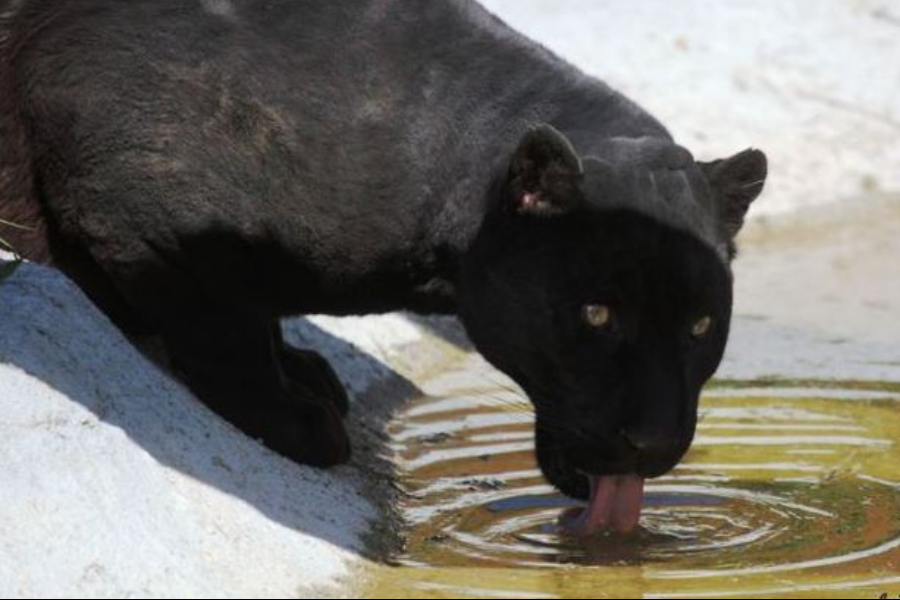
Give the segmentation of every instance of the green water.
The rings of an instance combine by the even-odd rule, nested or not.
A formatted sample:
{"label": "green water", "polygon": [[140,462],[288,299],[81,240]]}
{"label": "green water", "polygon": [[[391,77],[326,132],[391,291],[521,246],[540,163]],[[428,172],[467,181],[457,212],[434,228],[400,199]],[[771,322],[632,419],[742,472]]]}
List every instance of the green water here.
{"label": "green water", "polygon": [[560,511],[574,503],[554,492],[540,477],[532,453],[532,414],[522,396],[474,358],[422,385],[428,395],[410,404],[391,427],[400,469],[400,485],[408,495],[400,509],[409,526],[405,551],[395,560],[400,566],[372,568],[363,596],[396,598],[517,597],[551,598],[618,597],[678,598],[711,597],[798,597],[871,598],[900,592],[900,385],[879,382],[761,381],[720,381],[710,386],[702,402],[700,427],[692,452],[675,472],[650,484],[640,531],[634,536],[574,540],[558,534],[554,525]]}

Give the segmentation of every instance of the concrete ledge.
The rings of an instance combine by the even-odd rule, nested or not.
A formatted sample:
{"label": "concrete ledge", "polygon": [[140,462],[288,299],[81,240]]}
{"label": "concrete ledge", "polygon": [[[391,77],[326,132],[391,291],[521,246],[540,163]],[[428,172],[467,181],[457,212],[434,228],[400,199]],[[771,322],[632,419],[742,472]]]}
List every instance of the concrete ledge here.
{"label": "concrete ledge", "polygon": [[[247,438],[202,406],[178,383],[141,354],[60,273],[39,266],[25,265],[0,288],[0,463],[0,595],[26,597],[84,596],[117,598],[133,596],[218,597],[303,596],[315,589],[318,594],[338,593],[335,587],[359,558],[366,532],[379,511],[366,497],[372,477],[365,466],[347,466],[325,473],[294,465]],[[380,359],[416,341],[419,331],[398,315],[372,319],[297,321],[287,325],[288,337],[295,342],[309,341],[332,358],[357,399],[377,383],[396,378]]]}

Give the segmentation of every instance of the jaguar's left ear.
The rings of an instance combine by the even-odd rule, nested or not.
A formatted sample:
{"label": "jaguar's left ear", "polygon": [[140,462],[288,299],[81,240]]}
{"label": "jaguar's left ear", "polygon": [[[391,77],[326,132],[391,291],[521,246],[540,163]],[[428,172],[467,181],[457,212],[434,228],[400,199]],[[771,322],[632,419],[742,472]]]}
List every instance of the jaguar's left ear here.
{"label": "jaguar's left ear", "polygon": [[532,216],[553,216],[569,213],[580,205],[582,200],[579,184],[585,174],[581,159],[569,139],[562,133],[548,124],[541,124],[529,130],[521,140],[511,160],[507,184],[510,207],[517,214]]}
{"label": "jaguar's left ear", "polygon": [[763,190],[767,175],[767,157],[761,150],[748,149],[729,158],[706,163],[697,163],[710,183],[718,202],[720,226],[730,241],[734,240],[743,226],[749,207],[759,196]]}

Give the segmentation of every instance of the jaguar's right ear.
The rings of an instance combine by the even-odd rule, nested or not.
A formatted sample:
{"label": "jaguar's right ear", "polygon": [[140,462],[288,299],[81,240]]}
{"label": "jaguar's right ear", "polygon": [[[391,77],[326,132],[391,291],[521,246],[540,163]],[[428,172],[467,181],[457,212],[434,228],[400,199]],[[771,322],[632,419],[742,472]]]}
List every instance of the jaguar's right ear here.
{"label": "jaguar's right ear", "polygon": [[527,132],[513,155],[508,174],[509,206],[516,214],[539,216],[553,216],[568,213],[579,206],[583,199],[579,185],[584,175],[583,164],[574,147],[565,135],[548,124],[540,124]]}
{"label": "jaguar's right ear", "polygon": [[720,226],[729,240],[733,241],[743,226],[746,216],[751,205],[762,193],[768,175],[768,164],[766,155],[761,150],[749,149],[728,158],[707,163],[698,163],[710,183],[719,207]]}

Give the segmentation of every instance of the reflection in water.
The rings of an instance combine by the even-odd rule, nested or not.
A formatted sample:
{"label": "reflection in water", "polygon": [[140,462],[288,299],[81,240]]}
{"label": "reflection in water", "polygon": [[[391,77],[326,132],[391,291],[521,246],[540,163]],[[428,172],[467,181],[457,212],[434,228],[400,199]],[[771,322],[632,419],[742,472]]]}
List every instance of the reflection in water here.
{"label": "reflection in water", "polygon": [[680,468],[648,486],[647,504],[639,532],[631,537],[599,536],[589,540],[567,538],[554,525],[561,511],[575,503],[553,491],[538,474],[532,452],[532,424],[528,404],[508,384],[496,382],[497,375],[473,358],[458,371],[442,375],[423,386],[430,395],[415,402],[398,418],[393,433],[399,457],[400,483],[410,496],[402,510],[410,525],[407,547],[398,567],[381,573],[367,595],[381,597],[600,597],[641,596],[662,598],[740,596],[872,597],[900,585],[900,445],[900,385],[853,382],[718,382],[703,399],[701,423],[692,453]]}

